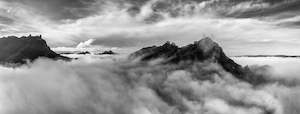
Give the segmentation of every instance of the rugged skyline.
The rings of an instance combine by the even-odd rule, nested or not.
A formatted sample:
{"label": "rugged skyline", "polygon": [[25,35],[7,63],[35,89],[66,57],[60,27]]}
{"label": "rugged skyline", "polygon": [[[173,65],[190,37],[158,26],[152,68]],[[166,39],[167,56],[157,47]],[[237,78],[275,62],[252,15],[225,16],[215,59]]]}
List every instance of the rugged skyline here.
{"label": "rugged skyline", "polygon": [[[215,42],[209,38],[204,38],[186,46],[180,47],[173,43],[168,42],[161,46],[146,47],[133,53],[127,58],[122,55],[95,55],[88,52],[83,52],[81,57],[74,59],[70,59],[62,56],[50,50],[46,43],[41,36],[17,37],[3,38],[1,42],[5,45],[0,45],[2,50],[0,55],[4,55],[3,65],[0,65],[0,80],[1,84],[0,93],[1,98],[0,103],[1,108],[0,113],[9,114],[103,114],[199,114],[298,114],[298,89],[299,79],[293,75],[284,78],[279,74],[268,73],[273,70],[267,66],[251,66],[244,67],[236,63],[225,55],[222,48]],[[22,61],[28,57],[29,62]],[[14,64],[20,62],[26,64]]]}
{"label": "rugged skyline", "polygon": [[16,35],[20,36],[24,35],[33,34],[37,35],[42,34],[52,48],[59,47],[74,47],[81,42],[84,42],[93,39],[92,46],[112,47],[125,49],[130,48],[138,48],[155,44],[162,44],[166,41],[171,41],[181,45],[185,45],[193,41],[198,40],[204,36],[209,36],[218,42],[220,42],[229,55],[275,54],[300,55],[299,39],[300,33],[299,27],[300,17],[298,16],[300,12],[300,0],[46,0],[0,0],[0,32],[1,36]]}
{"label": "rugged skyline", "polygon": [[300,31],[299,0],[0,0],[0,37],[0,54],[0,114],[300,114],[300,80],[299,76],[300,60],[296,55],[300,55]]}

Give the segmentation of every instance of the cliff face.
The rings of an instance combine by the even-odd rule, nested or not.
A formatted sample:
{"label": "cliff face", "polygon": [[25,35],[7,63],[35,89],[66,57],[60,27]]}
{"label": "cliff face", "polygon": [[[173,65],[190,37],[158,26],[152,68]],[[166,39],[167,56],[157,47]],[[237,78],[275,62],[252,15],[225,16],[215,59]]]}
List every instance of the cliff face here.
{"label": "cliff face", "polygon": [[56,53],[49,48],[45,40],[42,39],[41,36],[36,36],[20,37],[20,38],[13,36],[11,36],[9,37],[0,38],[0,63],[25,63],[27,59],[28,60],[32,61],[40,57],[44,57],[54,59],[61,59],[68,60],[69,58],[62,56]]}
{"label": "cliff face", "polygon": [[251,83],[257,84],[265,81],[264,79],[258,76],[251,72],[248,68],[244,68],[240,65],[236,63],[225,54],[220,46],[209,38],[205,38],[200,40],[186,46],[180,47],[177,46],[173,43],[168,42],[161,46],[157,46],[147,47],[137,51],[133,53],[128,57],[131,59],[137,59],[137,58],[144,62],[163,58],[162,64],[178,64],[184,62],[190,63],[203,62],[205,61],[208,62],[216,63],[223,67],[223,69],[232,74],[239,79],[244,80]]}

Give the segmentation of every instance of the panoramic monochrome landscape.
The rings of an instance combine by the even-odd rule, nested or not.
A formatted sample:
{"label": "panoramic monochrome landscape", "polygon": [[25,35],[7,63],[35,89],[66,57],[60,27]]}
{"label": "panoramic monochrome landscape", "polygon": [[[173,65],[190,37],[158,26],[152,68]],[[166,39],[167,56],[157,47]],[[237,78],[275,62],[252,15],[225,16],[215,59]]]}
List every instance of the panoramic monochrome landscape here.
{"label": "panoramic monochrome landscape", "polygon": [[300,0],[295,0],[0,0],[0,114],[300,114]]}

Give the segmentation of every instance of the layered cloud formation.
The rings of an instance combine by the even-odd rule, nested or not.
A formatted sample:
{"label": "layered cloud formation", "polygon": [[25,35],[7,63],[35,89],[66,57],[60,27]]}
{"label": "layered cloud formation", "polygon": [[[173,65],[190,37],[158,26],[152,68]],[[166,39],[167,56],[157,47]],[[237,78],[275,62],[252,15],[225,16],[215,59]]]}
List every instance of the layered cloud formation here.
{"label": "layered cloud formation", "polygon": [[107,47],[120,47],[124,48],[141,47],[145,45],[159,44],[168,40],[180,43],[183,45],[189,42],[197,40],[203,36],[212,36],[218,41],[222,42],[224,48],[229,51],[229,55],[254,54],[296,54],[300,52],[298,48],[299,42],[299,0],[191,0],[53,0],[49,1],[33,0],[2,0],[0,3],[0,32],[2,36],[11,35],[43,34],[46,39],[52,47],[69,46],[75,46],[79,43],[91,39],[95,39],[94,45],[99,45]]}
{"label": "layered cloud formation", "polygon": [[[199,113],[204,114],[298,114],[299,110],[299,82],[292,86],[280,82],[266,84],[255,86],[239,80],[224,70],[218,64],[208,63],[195,63],[194,65],[186,67],[180,65],[162,65],[144,64],[140,64],[133,61],[129,62],[121,57],[116,60],[109,58],[92,58],[87,56],[75,61],[69,62],[46,60],[48,59],[40,59],[33,63],[16,69],[3,67],[0,67],[1,72],[0,77],[1,84],[0,91],[0,113],[11,114],[83,114],[97,114],[101,113],[110,114],[189,114]],[[272,74],[269,78],[277,79]],[[289,77],[284,78],[289,80]]]}
{"label": "layered cloud formation", "polygon": [[[250,69],[263,76],[274,81],[260,85],[253,85],[237,79],[217,64],[203,62],[187,66],[182,64],[174,65],[157,65],[155,61],[145,65],[134,61],[129,61],[123,57],[118,58],[87,56],[70,62],[56,61],[45,59],[40,59],[31,64],[25,65],[18,68],[9,68],[0,66],[0,113],[7,114],[146,114],[193,114],[197,113],[206,114],[296,114],[300,113],[299,88],[298,70],[289,71],[300,66],[293,60],[287,64],[291,67],[283,67],[284,60],[274,64],[274,68],[263,66],[251,66]],[[173,41],[180,45],[195,41],[204,36],[211,36],[222,45],[229,55],[254,54],[300,54],[299,5],[299,0],[0,0],[0,35],[7,35],[42,34],[51,46],[60,51],[66,50],[99,49],[128,49],[140,47],[147,45],[160,44],[168,40]],[[266,61],[261,59],[260,64]]]}

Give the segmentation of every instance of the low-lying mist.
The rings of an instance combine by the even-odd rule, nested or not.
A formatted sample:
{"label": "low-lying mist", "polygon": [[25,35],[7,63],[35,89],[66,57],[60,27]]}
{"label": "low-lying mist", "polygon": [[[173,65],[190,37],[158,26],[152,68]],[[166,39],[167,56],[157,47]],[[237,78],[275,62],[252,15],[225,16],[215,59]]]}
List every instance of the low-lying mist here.
{"label": "low-lying mist", "polygon": [[155,62],[145,63],[141,63],[137,61],[129,61],[124,57],[113,58],[109,57],[105,58],[94,58],[86,56],[72,62],[56,61],[41,58],[30,64],[15,68],[0,67],[0,113],[3,114],[297,114],[300,112],[299,107],[299,86],[287,86],[276,82],[254,86],[246,82],[237,79],[217,64],[207,62],[197,63],[187,66],[186,64],[172,65],[159,65]]}

